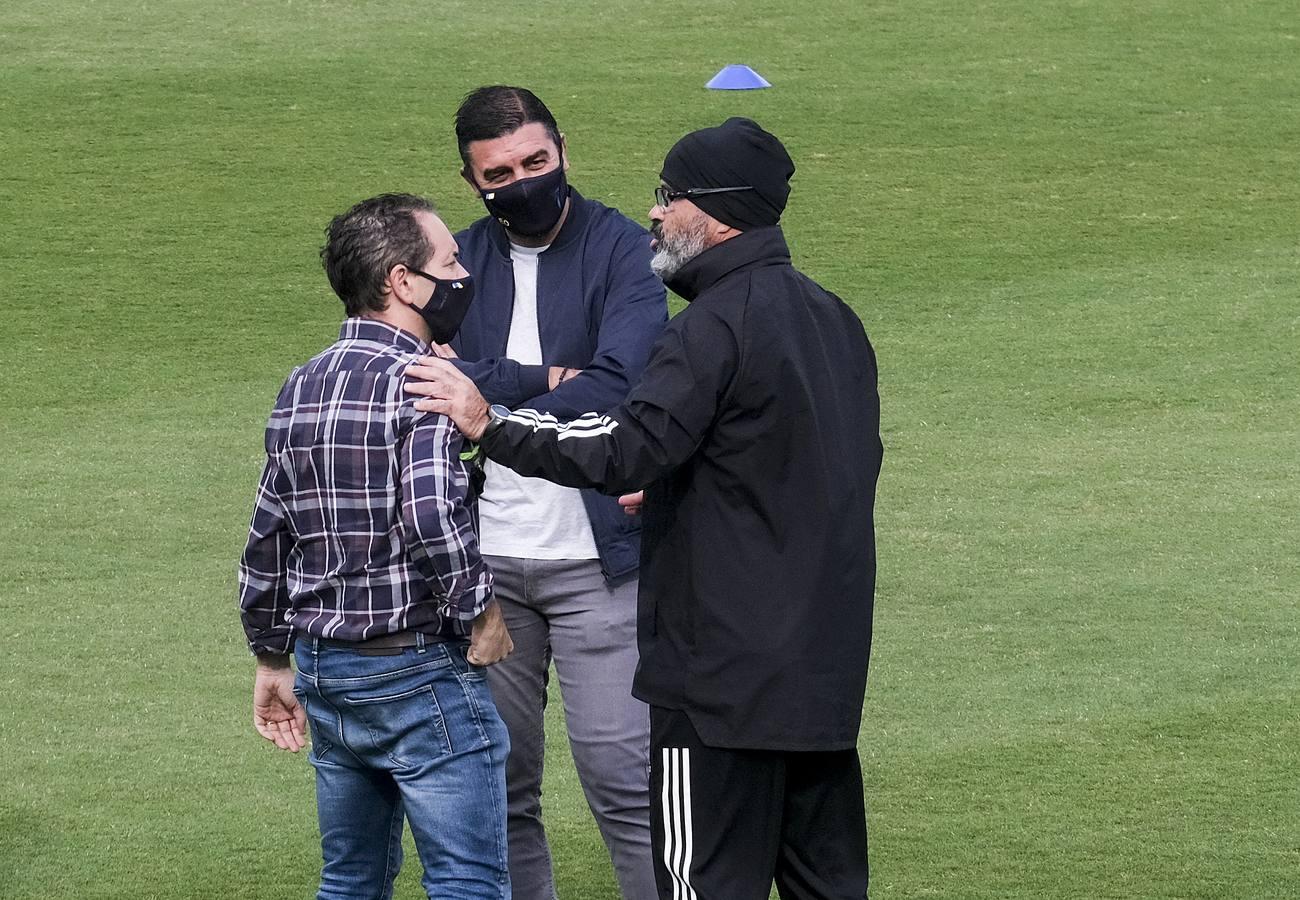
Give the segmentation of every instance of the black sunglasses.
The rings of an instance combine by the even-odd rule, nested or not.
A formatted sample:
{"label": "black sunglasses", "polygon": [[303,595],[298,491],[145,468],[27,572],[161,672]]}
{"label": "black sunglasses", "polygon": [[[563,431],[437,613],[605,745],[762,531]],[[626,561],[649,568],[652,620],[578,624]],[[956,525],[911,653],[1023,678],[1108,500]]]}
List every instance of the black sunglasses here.
{"label": "black sunglasses", "polygon": [[754,186],[742,186],[711,188],[696,188],[681,190],[674,190],[664,186],[655,189],[655,197],[657,205],[662,208],[667,208],[675,199],[689,199],[693,197],[715,194],[754,190]]}

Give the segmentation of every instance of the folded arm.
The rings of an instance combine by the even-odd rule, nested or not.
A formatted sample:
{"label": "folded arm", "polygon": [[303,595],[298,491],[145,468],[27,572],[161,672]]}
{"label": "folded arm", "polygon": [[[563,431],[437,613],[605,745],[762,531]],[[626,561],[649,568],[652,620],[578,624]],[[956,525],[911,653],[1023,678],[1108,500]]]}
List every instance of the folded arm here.
{"label": "folded arm", "polygon": [[[525,365],[507,358],[493,358],[476,361],[454,360],[456,367],[473,381],[487,401],[512,408],[526,406],[571,419],[589,410],[606,411],[622,402],[644,369],[651,347],[664,328],[667,317],[665,287],[651,269],[648,241],[641,232],[629,232],[614,246],[598,326],[595,351],[589,360],[552,360],[555,365]],[[586,328],[585,321],[565,323],[568,328]]]}

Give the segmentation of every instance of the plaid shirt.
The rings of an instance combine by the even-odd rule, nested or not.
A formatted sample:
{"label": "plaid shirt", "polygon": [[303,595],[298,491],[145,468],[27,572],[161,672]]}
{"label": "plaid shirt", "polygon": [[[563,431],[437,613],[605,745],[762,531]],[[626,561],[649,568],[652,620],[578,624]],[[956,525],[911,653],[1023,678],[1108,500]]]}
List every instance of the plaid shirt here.
{"label": "plaid shirt", "polygon": [[470,465],[459,458],[464,439],[446,416],[418,413],[403,393],[404,369],[429,347],[410,334],[376,320],[349,317],[342,325],[339,341],[290,374],[277,399],[265,436],[267,458],[239,571],[242,622],[253,653],[288,654],[297,632],[354,642],[408,629],[446,637],[464,636],[491,596],[491,574],[480,559],[470,500]]}

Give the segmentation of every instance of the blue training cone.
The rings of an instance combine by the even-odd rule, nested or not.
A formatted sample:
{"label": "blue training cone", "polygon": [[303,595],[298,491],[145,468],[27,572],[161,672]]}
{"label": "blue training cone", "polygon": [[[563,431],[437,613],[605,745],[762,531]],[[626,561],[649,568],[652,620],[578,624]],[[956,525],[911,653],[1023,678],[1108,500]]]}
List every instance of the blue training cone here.
{"label": "blue training cone", "polygon": [[747,65],[734,64],[725,66],[706,84],[706,88],[716,90],[749,90],[767,88],[771,86],[769,82]]}

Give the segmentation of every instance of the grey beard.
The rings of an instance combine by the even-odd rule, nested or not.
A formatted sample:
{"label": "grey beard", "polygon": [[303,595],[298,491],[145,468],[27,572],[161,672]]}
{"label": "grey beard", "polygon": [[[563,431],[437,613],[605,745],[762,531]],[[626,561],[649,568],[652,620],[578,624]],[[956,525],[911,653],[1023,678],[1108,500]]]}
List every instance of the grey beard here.
{"label": "grey beard", "polygon": [[707,248],[707,223],[702,221],[693,224],[670,238],[660,237],[657,243],[656,251],[651,261],[651,268],[657,276],[666,281],[673,276],[688,262]]}

